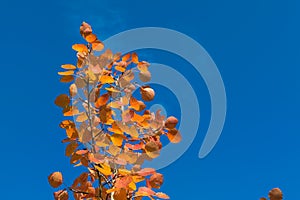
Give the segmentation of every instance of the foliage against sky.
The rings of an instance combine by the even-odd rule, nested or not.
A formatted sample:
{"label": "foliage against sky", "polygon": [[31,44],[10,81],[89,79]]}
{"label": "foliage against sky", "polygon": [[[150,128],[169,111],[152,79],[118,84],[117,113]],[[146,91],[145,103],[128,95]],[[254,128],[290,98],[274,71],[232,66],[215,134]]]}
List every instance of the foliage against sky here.
{"label": "foliage against sky", "polygon": [[[166,199],[170,197],[164,193],[155,191],[160,188],[163,183],[163,176],[154,169],[141,167],[145,160],[151,160],[159,156],[162,146],[161,137],[167,137],[171,143],[179,143],[182,137],[176,127],[178,120],[172,116],[165,119],[158,109],[155,113],[147,110],[145,102],[153,100],[156,92],[148,85],[142,86],[133,81],[136,75],[144,83],[151,80],[151,74],[148,69],[151,65],[145,61],[140,61],[136,53],[128,53],[124,55],[120,53],[113,54],[109,49],[104,50],[104,45],[93,32],[90,25],[83,22],[80,28],[80,33],[88,44],[75,44],[71,47],[77,52],[77,65],[65,64],[60,67],[65,70],[57,73],[62,76],[60,81],[64,83],[74,82],[69,86],[69,94],[61,94],[55,99],[55,104],[63,109],[63,115],[67,117],[74,117],[75,121],[67,119],[61,122],[60,127],[65,129],[67,137],[61,142],[68,143],[64,154],[70,158],[70,162],[75,166],[84,166],[88,170],[76,178],[71,186],[66,186],[58,191],[54,192],[54,198],[58,200],[64,200],[69,198],[69,193],[73,194],[74,199],[99,199],[103,200],[113,199],[117,200],[130,199],[140,200],[144,197]],[[48,178],[50,185],[56,189],[63,184],[63,177],[61,172],[53,172]],[[142,99],[136,99],[133,94],[135,90],[139,91]],[[100,51],[104,51],[100,56],[96,53]]]}

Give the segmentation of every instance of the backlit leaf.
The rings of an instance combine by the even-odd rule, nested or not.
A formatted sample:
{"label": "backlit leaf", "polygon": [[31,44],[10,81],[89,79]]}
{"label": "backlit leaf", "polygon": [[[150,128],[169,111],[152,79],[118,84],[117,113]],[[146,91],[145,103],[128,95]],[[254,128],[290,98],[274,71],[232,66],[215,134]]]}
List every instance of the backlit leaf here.
{"label": "backlit leaf", "polygon": [[63,64],[65,65],[61,65],[61,68],[68,70],[75,70],[77,67],[71,64]]}
{"label": "backlit leaf", "polygon": [[164,193],[160,192],[158,192],[153,196],[155,196],[162,199],[170,199],[170,197]]}
{"label": "backlit leaf", "polygon": [[139,101],[132,96],[130,99],[130,107],[139,112],[146,108],[146,105],[141,101]]}
{"label": "backlit leaf", "polygon": [[98,171],[104,175],[108,176],[111,175],[112,175],[112,173],[111,169],[109,165],[105,163],[101,164],[100,163],[101,167],[100,167],[96,165],[95,166],[95,167]]}
{"label": "backlit leaf", "polygon": [[95,34],[91,33],[89,34],[88,34],[84,37],[87,42],[91,43],[96,41],[97,40],[97,36]]}
{"label": "backlit leaf", "polygon": [[108,75],[102,75],[100,78],[100,82],[103,84],[110,83],[114,83],[115,81],[113,77]]}
{"label": "backlit leaf", "polygon": [[92,49],[95,51],[102,51],[104,47],[104,45],[101,41],[97,40],[93,42],[92,45]]}
{"label": "backlit leaf", "polygon": [[108,101],[110,96],[108,93],[106,93],[104,94],[98,98],[95,104],[95,107],[98,108],[101,106],[105,105]]}
{"label": "backlit leaf", "polygon": [[138,56],[135,52],[133,53],[132,54],[132,62],[136,64],[138,64],[139,60],[138,61]]}
{"label": "backlit leaf", "polygon": [[112,141],[115,146],[121,146],[124,138],[124,136],[119,134],[114,134],[110,137]]}
{"label": "backlit leaf", "polygon": [[72,49],[78,52],[88,52],[88,49],[86,45],[82,44],[74,44],[72,47]]}
{"label": "backlit leaf", "polygon": [[59,75],[61,75],[65,76],[72,75],[74,74],[74,71],[72,70],[68,70],[70,71],[58,72]]}

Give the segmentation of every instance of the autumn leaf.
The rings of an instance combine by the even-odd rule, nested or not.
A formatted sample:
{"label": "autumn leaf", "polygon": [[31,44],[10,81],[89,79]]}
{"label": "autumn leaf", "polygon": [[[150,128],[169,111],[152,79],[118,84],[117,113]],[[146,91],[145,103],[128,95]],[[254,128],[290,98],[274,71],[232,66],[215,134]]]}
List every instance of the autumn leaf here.
{"label": "autumn leaf", "polygon": [[72,155],[77,148],[78,147],[78,143],[74,141],[70,143],[69,143],[66,148],[65,153],[66,156],[68,157]]}
{"label": "autumn leaf", "polygon": [[145,176],[143,177],[154,174],[155,172],[156,174],[156,170],[152,168],[145,168],[135,173],[138,175],[143,176]]}
{"label": "autumn leaf", "polygon": [[175,128],[176,124],[177,126],[178,120],[176,117],[172,116],[171,116],[169,117],[168,117],[165,123],[165,127],[169,129],[171,129]]}
{"label": "autumn leaf", "polygon": [[278,188],[275,188],[269,191],[269,195],[268,195],[270,199],[271,200],[281,200],[283,199],[283,195],[282,191]]}
{"label": "autumn leaf", "polygon": [[123,135],[118,134],[114,134],[110,137],[112,141],[115,146],[122,146],[123,141],[124,137]]}
{"label": "autumn leaf", "polygon": [[139,101],[133,97],[131,97],[130,100],[130,107],[139,112],[146,108],[146,105],[141,101]]}
{"label": "autumn leaf", "polygon": [[104,45],[101,41],[97,40],[93,42],[92,45],[92,49],[95,51],[102,51],[104,49]]}
{"label": "autumn leaf", "polygon": [[164,193],[160,192],[158,192],[153,196],[155,196],[162,199],[170,199],[170,197]]}
{"label": "autumn leaf", "polygon": [[100,167],[96,165],[95,166],[95,167],[98,171],[104,175],[108,176],[112,174],[112,173],[111,169],[109,165],[105,163],[101,164],[100,163]]}
{"label": "autumn leaf", "polygon": [[152,188],[160,189],[160,188],[163,183],[163,179],[164,181],[163,175],[159,173],[156,173],[154,174],[150,177],[149,182]]}
{"label": "autumn leaf", "polygon": [[134,51],[132,54],[132,62],[136,64],[138,64],[139,63],[138,56]]}
{"label": "autumn leaf", "polygon": [[61,65],[61,68],[68,70],[75,70],[77,67],[71,64],[63,64],[65,65]]}
{"label": "autumn leaf", "polygon": [[63,178],[61,172],[55,172],[51,174],[48,177],[48,181],[51,186],[55,188],[59,187],[63,182]]}
{"label": "autumn leaf", "polygon": [[141,87],[140,90],[141,95],[143,100],[146,101],[152,101],[154,99],[155,93],[153,89],[148,86],[144,87]]}
{"label": "autumn leaf", "polygon": [[113,81],[115,81],[113,77],[108,75],[104,75],[100,77],[100,81],[102,84],[113,83],[115,82]]}
{"label": "autumn leaf", "polygon": [[60,190],[58,191],[53,193],[54,197],[55,200],[68,200],[69,196],[67,191],[65,190]]}
{"label": "autumn leaf", "polygon": [[55,104],[58,106],[63,108],[67,106],[68,104],[69,106],[70,100],[69,96],[65,94],[62,94],[58,96],[55,100]]}
{"label": "autumn leaf", "polygon": [[108,102],[110,95],[107,93],[104,94],[98,98],[95,104],[95,107],[98,108],[104,105]]}
{"label": "autumn leaf", "polygon": [[66,83],[71,82],[75,79],[74,78],[72,75],[68,75],[66,76],[62,76],[60,80],[60,82]]}
{"label": "autumn leaf", "polygon": [[88,50],[88,49],[86,45],[82,44],[74,44],[72,47],[72,49],[78,52],[86,52],[87,54]]}

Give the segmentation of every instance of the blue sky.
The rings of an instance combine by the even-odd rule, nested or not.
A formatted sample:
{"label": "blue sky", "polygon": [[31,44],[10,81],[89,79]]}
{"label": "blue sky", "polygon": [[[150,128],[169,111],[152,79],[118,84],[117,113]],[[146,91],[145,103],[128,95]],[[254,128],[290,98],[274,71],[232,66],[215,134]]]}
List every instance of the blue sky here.
{"label": "blue sky", "polygon": [[[68,86],[59,83],[57,72],[61,64],[74,62],[75,54],[70,48],[72,44],[81,41],[78,29],[82,21],[89,22],[102,40],[127,29],[149,26],[170,28],[186,34],[204,46],[216,63],[221,74],[226,88],[228,104],[227,118],[221,138],[209,156],[201,160],[198,157],[198,152],[209,123],[210,113],[208,92],[202,78],[184,61],[166,52],[150,50],[141,53],[146,60],[168,64],[184,74],[189,80],[196,92],[201,106],[201,123],[196,139],[185,154],[174,163],[160,171],[166,176],[162,190],[170,195],[174,200],[189,199],[214,200],[218,199],[247,200],[258,199],[274,187],[280,187],[284,191],[286,199],[297,199],[299,195],[300,165],[300,116],[300,87],[299,70],[300,42],[299,37],[300,2],[295,0],[279,1],[263,0],[241,1],[234,0],[224,1],[219,0],[203,1],[188,0],[182,1],[97,1],[93,0],[81,1],[28,1],[4,1],[0,7],[1,25],[0,39],[1,49],[1,84],[2,98],[0,98],[1,116],[2,151],[0,173],[2,179],[1,188],[1,199],[52,199],[52,190],[47,182],[47,176],[53,171],[63,171],[67,184],[81,169],[73,169],[64,155],[64,146],[59,141],[64,138],[64,132],[57,126],[63,117],[53,102],[57,95],[66,91]],[[168,104],[169,99],[159,98],[161,104]],[[174,115],[178,115],[178,109],[175,105]],[[158,92],[164,90],[158,87]],[[167,113],[173,113],[171,108]]]}

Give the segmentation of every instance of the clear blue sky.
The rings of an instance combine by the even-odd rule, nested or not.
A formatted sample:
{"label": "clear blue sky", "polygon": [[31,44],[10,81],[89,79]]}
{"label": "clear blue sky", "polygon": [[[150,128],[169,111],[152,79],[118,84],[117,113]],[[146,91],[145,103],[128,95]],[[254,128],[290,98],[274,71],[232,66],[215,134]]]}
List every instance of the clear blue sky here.
{"label": "clear blue sky", "polygon": [[[226,1],[217,0],[205,1],[188,0],[182,1],[116,1],[112,2],[99,0],[71,1],[60,0],[46,1],[3,1],[0,7],[1,25],[0,38],[1,50],[1,74],[0,84],[2,95],[0,99],[1,111],[1,163],[0,167],[1,187],[1,199],[10,199],[51,200],[53,191],[47,183],[47,177],[52,171],[61,170],[65,175],[68,184],[80,169],[73,170],[63,152],[65,147],[59,141],[64,138],[64,132],[57,125],[63,119],[60,109],[53,104],[55,97],[67,90],[67,86],[60,83],[57,71],[61,64],[74,62],[74,53],[70,48],[72,44],[81,40],[78,29],[82,21],[90,22],[102,40],[121,31],[136,27],[153,26],[170,28],[189,35],[205,47],[216,63],[222,75],[226,89],[228,101],[228,109],[226,123],[221,137],[214,150],[203,160],[198,159],[198,151],[207,127],[210,114],[208,93],[202,79],[192,71],[182,70],[184,62],[172,55],[162,52],[152,51],[144,54],[150,57],[146,60],[164,63],[183,71],[197,91],[201,107],[201,127],[193,144],[179,160],[161,171],[165,176],[165,183],[161,190],[167,193],[175,200],[189,199],[210,200],[254,200],[264,195],[273,187],[281,187],[287,200],[299,200],[300,160],[300,59],[300,27],[300,2],[296,0],[280,1],[276,0]],[[162,103],[168,103],[166,98]]]}

